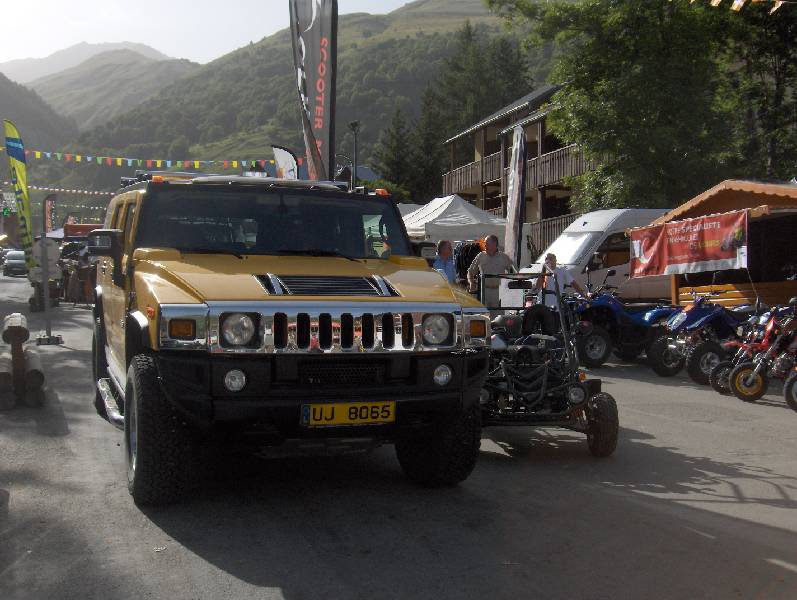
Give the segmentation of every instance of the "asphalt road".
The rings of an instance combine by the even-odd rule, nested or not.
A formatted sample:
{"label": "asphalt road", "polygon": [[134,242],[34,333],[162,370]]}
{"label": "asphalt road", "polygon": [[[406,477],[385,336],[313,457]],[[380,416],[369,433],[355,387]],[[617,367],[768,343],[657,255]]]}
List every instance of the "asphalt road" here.
{"label": "asphalt road", "polygon": [[[436,599],[527,598],[797,598],[797,417],[775,393],[753,406],[694,387],[683,377],[661,380],[642,365],[611,365],[600,370],[606,389],[618,400],[622,430],[617,454],[607,460],[592,459],[582,438],[568,432],[503,429],[485,430],[480,461],[472,477],[456,489],[424,491],[406,482],[389,447],[363,458],[237,462],[205,481],[193,499],[179,506],[142,511],[134,505],[126,490],[120,433],[96,416],[91,405],[89,310],[60,306],[54,326],[67,345],[42,349],[48,380],[47,404],[42,409],[18,408],[0,414],[0,599],[132,598],[207,599],[432,598]],[[29,289],[24,279],[1,278],[0,314],[25,309]],[[32,330],[42,325],[34,315]]]}

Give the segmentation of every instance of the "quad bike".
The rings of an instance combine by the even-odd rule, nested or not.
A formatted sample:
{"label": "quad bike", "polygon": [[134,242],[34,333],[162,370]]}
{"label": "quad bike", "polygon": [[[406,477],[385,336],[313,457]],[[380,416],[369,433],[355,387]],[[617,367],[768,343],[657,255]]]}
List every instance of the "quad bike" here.
{"label": "quad bike", "polygon": [[[506,426],[559,427],[586,434],[589,450],[594,456],[603,457],[611,455],[616,449],[619,430],[617,406],[613,397],[602,391],[600,379],[587,379],[580,367],[574,338],[578,328],[568,305],[563,299],[555,273],[550,273],[555,279],[555,291],[543,292],[556,295],[559,319],[544,305],[510,308],[517,313],[498,316],[492,323],[492,332],[489,375],[481,393],[482,420],[484,426]],[[543,274],[524,273],[508,275],[484,276],[508,279],[510,289],[531,289],[531,280]]]}
{"label": "quad bike", "polygon": [[692,380],[701,385],[708,385],[710,373],[719,362],[726,359],[726,353],[722,346],[725,341],[739,340],[737,329],[753,315],[763,311],[763,306],[744,305],[729,309],[709,299],[722,294],[718,292],[694,294],[694,302],[682,311],[674,313],[665,323],[667,333],[652,343],[648,350],[648,357],[651,367],[658,375],[666,377],[673,376],[685,367],[688,374]]}
{"label": "quad bike", "polygon": [[797,308],[797,297],[790,299],[788,315],[780,321],[777,315],[773,314],[767,327],[767,331],[770,336],[777,335],[770,345],[764,350],[757,353],[751,360],[742,362],[731,370],[729,376],[729,390],[738,398],[747,402],[754,402],[761,398],[767,391],[770,378],[786,379],[793,371],[797,361],[797,344],[795,312]]}
{"label": "quad bike", "polygon": [[612,351],[623,360],[633,360],[649,347],[662,334],[664,322],[681,308],[657,303],[625,303],[617,297],[617,286],[606,284],[606,279],[616,273],[614,269],[609,269],[603,282],[593,291],[588,271],[588,289],[593,292],[592,297],[578,303],[575,312],[581,322],[589,322],[592,326],[586,334],[577,335],[577,345],[581,362],[588,367],[599,367],[609,358]]}

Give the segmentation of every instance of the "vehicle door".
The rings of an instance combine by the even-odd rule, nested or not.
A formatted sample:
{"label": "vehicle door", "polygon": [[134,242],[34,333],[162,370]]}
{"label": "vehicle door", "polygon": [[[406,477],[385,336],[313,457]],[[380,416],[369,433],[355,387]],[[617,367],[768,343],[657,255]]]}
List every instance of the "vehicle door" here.
{"label": "vehicle door", "polygon": [[601,285],[609,268],[617,272],[606,279],[606,283],[620,288],[620,295],[625,298],[639,298],[637,286],[628,287],[629,283],[628,276],[630,269],[630,242],[625,233],[621,231],[611,233],[605,237],[596,250],[591,260],[591,279],[594,286]]}
{"label": "vehicle door", "polygon": [[[105,275],[107,279],[107,287],[103,286],[103,303],[106,320],[105,326],[107,339],[108,361],[109,368],[119,383],[124,385],[126,380],[125,336],[126,313],[128,298],[131,290],[127,289],[128,283],[127,278],[118,286],[112,281],[113,261],[108,258],[109,264]],[[137,204],[135,195],[120,204],[119,215],[116,228],[123,230],[124,247],[120,264],[121,272],[125,274],[129,258],[128,253],[132,243],[132,237],[136,220]]]}

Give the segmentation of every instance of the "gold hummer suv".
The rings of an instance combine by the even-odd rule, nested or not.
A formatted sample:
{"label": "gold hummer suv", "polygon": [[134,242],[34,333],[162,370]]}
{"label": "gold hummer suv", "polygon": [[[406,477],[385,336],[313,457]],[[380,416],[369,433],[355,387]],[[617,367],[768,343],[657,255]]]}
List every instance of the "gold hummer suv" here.
{"label": "gold hummer suv", "polygon": [[344,452],[394,442],[400,465],[411,480],[426,485],[452,485],[467,478],[476,463],[480,437],[479,393],[488,368],[489,313],[471,296],[449,284],[413,250],[394,202],[382,195],[348,192],[334,184],[234,176],[180,176],[141,174],[111,199],[104,228],[90,233],[89,252],[98,258],[97,302],[94,315],[93,372],[97,385],[95,404],[98,413],[124,432],[129,490],[137,503],[150,504],[177,500],[193,483],[198,446],[245,443],[261,448],[278,447],[281,453]]}

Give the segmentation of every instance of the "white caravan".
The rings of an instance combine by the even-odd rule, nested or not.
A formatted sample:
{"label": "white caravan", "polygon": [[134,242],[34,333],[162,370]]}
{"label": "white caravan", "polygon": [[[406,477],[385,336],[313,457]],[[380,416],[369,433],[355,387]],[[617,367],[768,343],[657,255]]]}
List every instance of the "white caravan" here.
{"label": "white caravan", "polygon": [[[587,281],[586,267],[590,266],[590,278],[594,285],[603,281],[608,269],[614,269],[616,274],[608,278],[606,282],[619,287],[619,294],[622,298],[632,300],[646,299],[651,300],[670,298],[670,276],[657,276],[629,279],[630,265],[630,241],[625,232],[630,228],[644,226],[666,213],[669,209],[608,209],[588,213],[579,217],[528,267],[522,271],[540,271],[546,253],[556,254],[559,265],[567,267],[575,278],[584,285]],[[525,252],[521,264],[529,264],[532,259],[526,244],[522,244]],[[524,228],[524,239],[528,231]]]}

